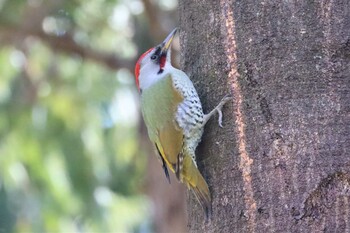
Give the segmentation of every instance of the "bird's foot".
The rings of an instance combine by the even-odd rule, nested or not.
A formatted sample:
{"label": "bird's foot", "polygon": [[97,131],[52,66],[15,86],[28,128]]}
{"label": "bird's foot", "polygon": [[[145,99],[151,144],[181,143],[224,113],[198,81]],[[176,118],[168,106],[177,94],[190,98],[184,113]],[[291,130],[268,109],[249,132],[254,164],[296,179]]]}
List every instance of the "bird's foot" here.
{"label": "bird's foot", "polygon": [[212,111],[204,116],[204,123],[205,125],[207,121],[217,112],[219,116],[218,119],[218,123],[221,128],[223,127],[222,124],[222,107],[230,100],[232,100],[232,96],[228,94],[229,95],[226,95]]}
{"label": "bird's foot", "polygon": [[230,95],[226,95],[215,108],[215,109],[217,112],[219,116],[218,119],[218,123],[221,128],[223,127],[222,124],[222,107],[230,100],[232,100],[232,97]]}

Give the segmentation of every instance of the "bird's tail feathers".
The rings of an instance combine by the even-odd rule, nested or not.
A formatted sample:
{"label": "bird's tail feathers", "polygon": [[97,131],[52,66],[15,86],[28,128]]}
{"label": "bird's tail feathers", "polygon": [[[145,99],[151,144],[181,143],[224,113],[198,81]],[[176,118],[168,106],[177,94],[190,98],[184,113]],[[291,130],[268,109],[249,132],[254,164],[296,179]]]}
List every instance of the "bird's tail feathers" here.
{"label": "bird's tail feathers", "polygon": [[209,189],[207,184],[205,180],[192,160],[193,159],[189,156],[185,156],[184,161],[184,165],[183,170],[184,174],[183,179],[187,185],[193,192],[201,205],[205,211],[206,217],[208,219],[211,213],[211,198]]}

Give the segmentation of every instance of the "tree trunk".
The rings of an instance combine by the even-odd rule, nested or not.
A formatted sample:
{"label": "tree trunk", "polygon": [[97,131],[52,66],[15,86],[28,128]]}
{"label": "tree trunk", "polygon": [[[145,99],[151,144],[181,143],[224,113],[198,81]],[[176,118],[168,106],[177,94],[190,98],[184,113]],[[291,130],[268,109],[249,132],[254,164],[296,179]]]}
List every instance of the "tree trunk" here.
{"label": "tree trunk", "polygon": [[197,89],[205,111],[211,110],[225,94],[232,93],[233,100],[224,110],[224,128],[219,128],[216,119],[209,121],[202,142],[197,151],[198,166],[208,182],[213,198],[211,219],[206,223],[201,208],[191,194],[188,200],[189,232],[350,232],[350,61],[350,4],[349,0],[291,1],[251,1],[200,1],[180,0],[180,34],[183,70],[191,77]]}

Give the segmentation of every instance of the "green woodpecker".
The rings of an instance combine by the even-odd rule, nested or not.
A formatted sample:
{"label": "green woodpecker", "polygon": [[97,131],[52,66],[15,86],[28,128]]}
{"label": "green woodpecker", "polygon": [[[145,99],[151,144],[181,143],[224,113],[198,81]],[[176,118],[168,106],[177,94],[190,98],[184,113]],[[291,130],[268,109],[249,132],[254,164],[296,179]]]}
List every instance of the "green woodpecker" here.
{"label": "green woodpecker", "polygon": [[201,138],[205,124],[215,112],[219,112],[219,124],[221,127],[222,117],[221,108],[231,97],[224,97],[217,107],[208,114],[203,113],[202,106],[196,90],[188,76],[182,71],[173,67],[171,63],[170,49],[169,49],[177,29],[174,29],[161,44],[148,50],[138,59],[135,69],[135,73],[136,83],[141,95],[141,107],[144,120],[147,127],[149,137],[156,147],[167,179],[170,181],[168,170],[169,169],[176,174],[177,179],[186,184],[189,189],[193,190],[195,195],[205,210],[207,215],[211,208],[211,195],[205,180],[199,171],[196,164],[195,150]]}

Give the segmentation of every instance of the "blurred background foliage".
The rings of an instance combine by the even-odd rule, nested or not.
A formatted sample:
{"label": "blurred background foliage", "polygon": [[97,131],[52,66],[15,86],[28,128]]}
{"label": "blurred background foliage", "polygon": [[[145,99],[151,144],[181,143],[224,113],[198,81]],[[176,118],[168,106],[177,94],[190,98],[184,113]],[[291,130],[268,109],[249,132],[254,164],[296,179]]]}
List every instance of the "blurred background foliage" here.
{"label": "blurred background foliage", "polygon": [[152,232],[152,208],[143,190],[147,156],[140,147],[140,119],[138,109],[138,94],[134,85],[133,66],[138,55],[163,39],[166,34],[177,25],[177,0],[0,0],[0,219],[0,232]]}

